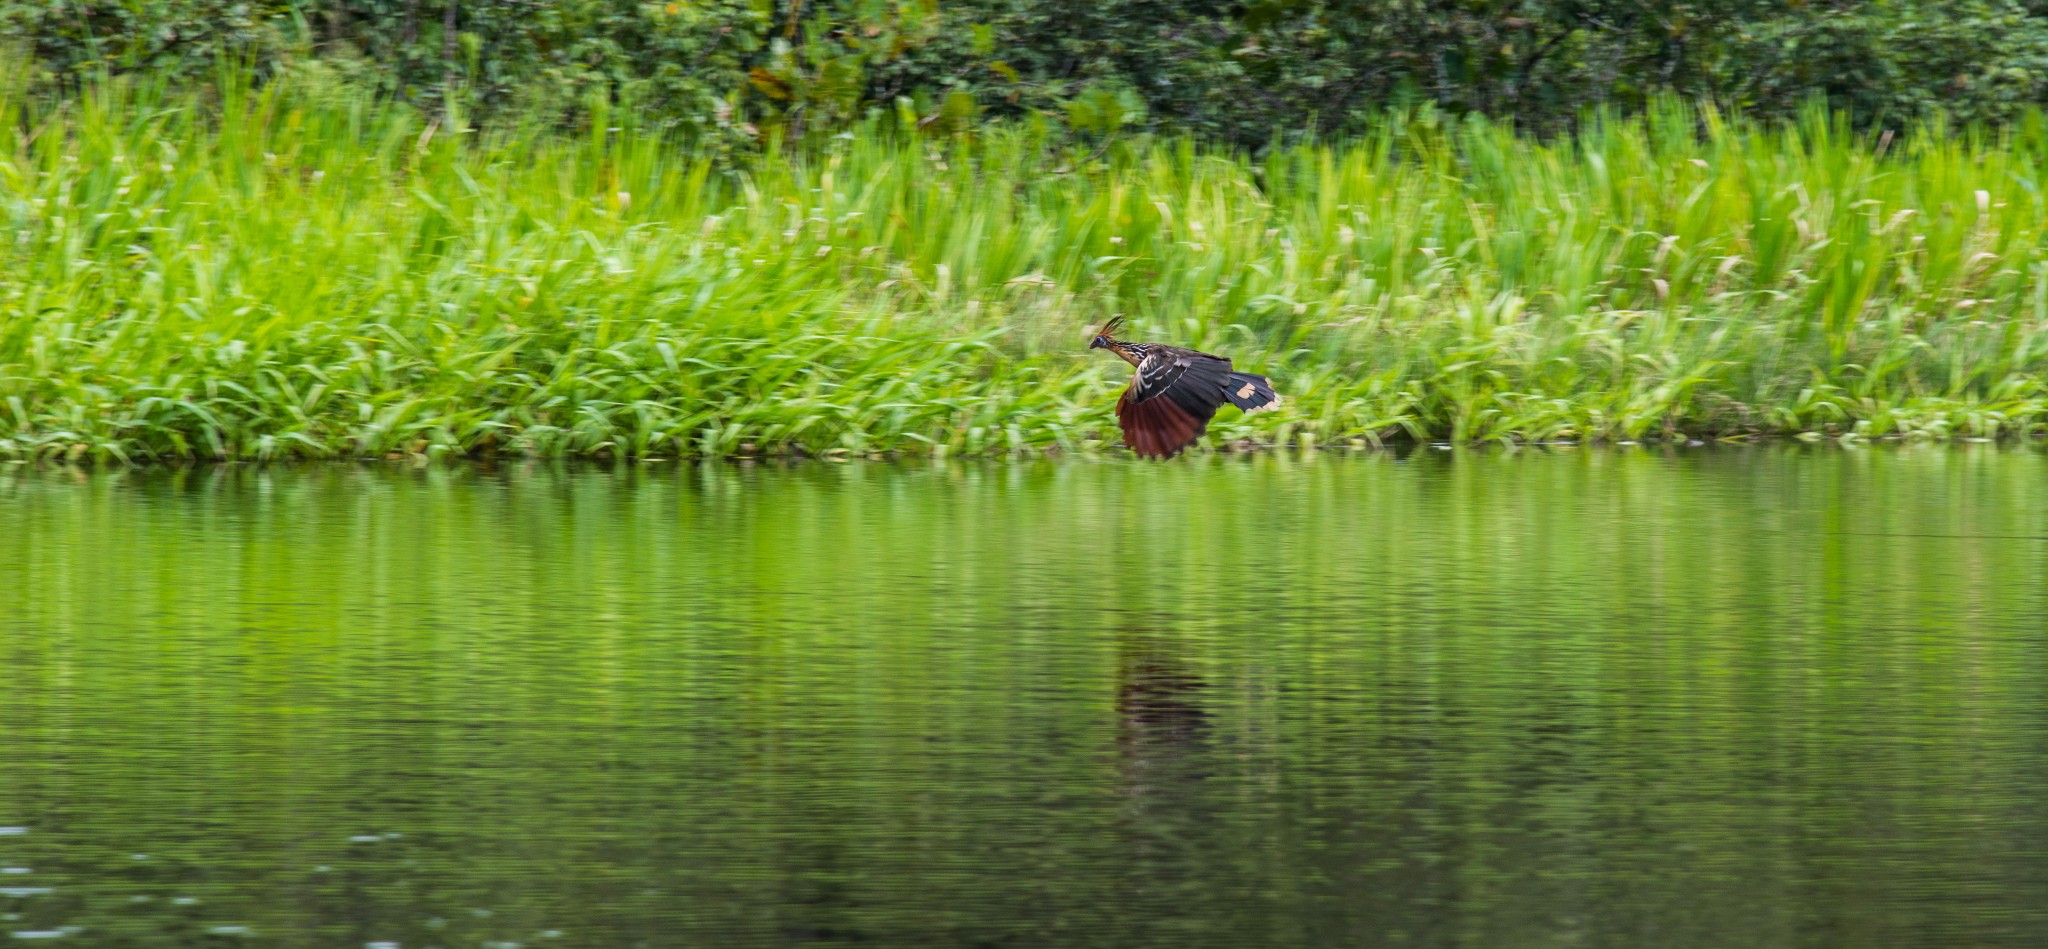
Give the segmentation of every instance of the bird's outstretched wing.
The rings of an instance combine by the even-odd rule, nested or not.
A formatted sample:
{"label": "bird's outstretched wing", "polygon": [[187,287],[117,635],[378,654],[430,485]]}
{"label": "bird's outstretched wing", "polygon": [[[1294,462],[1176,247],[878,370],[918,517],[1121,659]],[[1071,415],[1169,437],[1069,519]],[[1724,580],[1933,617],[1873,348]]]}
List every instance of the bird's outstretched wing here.
{"label": "bird's outstretched wing", "polygon": [[1118,402],[1117,414],[1126,444],[1142,457],[1172,457],[1198,440],[1219,407],[1227,401],[1250,413],[1278,405],[1279,399],[1263,376],[1234,372],[1228,359],[1177,347],[1158,347],[1139,362],[1133,381]]}

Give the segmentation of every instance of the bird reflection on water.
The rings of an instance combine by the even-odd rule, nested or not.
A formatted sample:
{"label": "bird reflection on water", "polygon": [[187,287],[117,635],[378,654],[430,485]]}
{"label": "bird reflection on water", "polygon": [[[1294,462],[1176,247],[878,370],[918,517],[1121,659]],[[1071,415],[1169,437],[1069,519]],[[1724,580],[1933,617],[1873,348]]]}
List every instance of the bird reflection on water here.
{"label": "bird reflection on water", "polygon": [[1173,796],[1181,785],[1207,778],[1208,737],[1212,729],[1210,714],[1197,699],[1209,684],[1179,659],[1171,648],[1153,636],[1138,634],[1119,637],[1116,690],[1118,768],[1124,792],[1128,797],[1139,800]]}

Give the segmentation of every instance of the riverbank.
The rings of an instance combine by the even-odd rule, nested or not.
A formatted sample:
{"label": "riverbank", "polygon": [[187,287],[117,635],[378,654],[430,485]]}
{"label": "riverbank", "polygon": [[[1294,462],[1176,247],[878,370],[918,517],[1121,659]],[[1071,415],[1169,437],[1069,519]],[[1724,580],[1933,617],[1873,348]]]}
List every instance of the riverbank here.
{"label": "riverbank", "polygon": [[971,139],[907,139],[872,130],[736,173],[637,133],[452,132],[405,109],[280,85],[202,109],[111,86],[62,111],[10,100],[0,120],[0,215],[10,235],[0,296],[0,456],[123,460],[510,454],[548,457],[1094,451],[1117,441],[1111,408],[1128,368],[1083,348],[1090,327],[1119,312],[1137,337],[1197,346],[1272,376],[1288,404],[1276,413],[1218,418],[1208,444],[1693,439],[1769,435],[1987,437],[2048,430],[2048,258],[2043,251],[2048,125],[2034,116],[1998,135],[1932,133],[1865,141],[1825,115],[1769,130],[1673,108],[1544,145],[1491,126],[1390,120],[1370,139],[1251,157],[1168,140],[1070,145],[1023,126]]}

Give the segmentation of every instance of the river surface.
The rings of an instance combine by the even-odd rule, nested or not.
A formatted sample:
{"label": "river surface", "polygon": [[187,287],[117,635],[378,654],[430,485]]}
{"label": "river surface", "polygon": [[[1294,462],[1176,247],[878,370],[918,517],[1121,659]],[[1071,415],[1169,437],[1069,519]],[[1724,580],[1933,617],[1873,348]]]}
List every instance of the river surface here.
{"label": "river surface", "polygon": [[2048,452],[2039,447],[1778,448],[1462,451],[1003,463],[446,468],[324,466],[89,473],[0,466],[0,936],[92,947],[1215,946],[2048,946]]}

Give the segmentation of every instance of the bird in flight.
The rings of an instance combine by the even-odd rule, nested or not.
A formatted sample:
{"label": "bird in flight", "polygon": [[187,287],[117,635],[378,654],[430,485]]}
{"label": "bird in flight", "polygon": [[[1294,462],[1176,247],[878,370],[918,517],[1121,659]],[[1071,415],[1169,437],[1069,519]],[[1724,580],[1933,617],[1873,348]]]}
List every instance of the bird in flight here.
{"label": "bird in flight", "polygon": [[1233,371],[1230,359],[1175,346],[1117,340],[1113,333],[1123,319],[1119,316],[1103,326],[1092,339],[1089,349],[1106,348],[1136,367],[1136,374],[1115,408],[1125,443],[1141,457],[1171,458],[1198,440],[1219,407],[1227,402],[1250,414],[1279,406],[1280,400],[1265,376]]}

